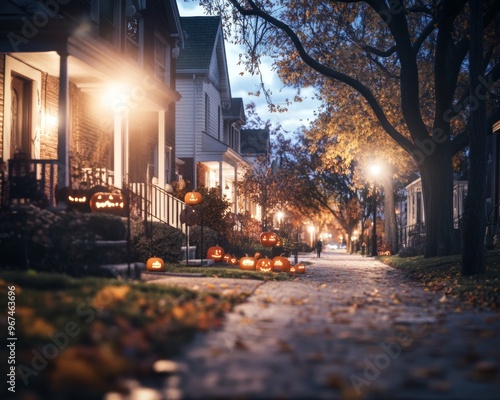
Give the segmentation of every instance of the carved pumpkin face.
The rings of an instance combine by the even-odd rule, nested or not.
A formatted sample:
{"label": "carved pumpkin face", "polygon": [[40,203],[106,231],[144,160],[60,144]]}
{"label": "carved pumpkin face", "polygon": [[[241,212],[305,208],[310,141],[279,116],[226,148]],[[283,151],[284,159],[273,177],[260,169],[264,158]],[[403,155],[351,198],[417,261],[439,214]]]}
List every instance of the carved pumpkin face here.
{"label": "carved pumpkin face", "polygon": [[290,269],[290,261],[283,255],[279,256],[277,256],[272,259],[272,263],[273,271],[284,272],[288,272]]}
{"label": "carved pumpkin face", "polygon": [[146,265],[146,269],[150,271],[162,271],[166,268],[165,267],[163,259],[156,257],[152,257],[147,260]]}
{"label": "carved pumpkin face", "polygon": [[289,272],[293,274],[300,273],[305,273],[305,265],[301,263],[300,263],[292,266],[290,266],[290,268]]}
{"label": "carved pumpkin face", "polygon": [[242,257],[239,262],[240,269],[245,270],[255,270],[256,266],[256,262],[255,258],[247,256],[243,257]]}
{"label": "carved pumpkin face", "polygon": [[125,200],[123,195],[115,193],[97,192],[92,197],[90,201],[90,207],[93,212],[98,212],[119,215],[123,215],[125,212]]}
{"label": "carved pumpkin face", "polygon": [[259,260],[262,256],[263,255],[259,252],[257,252],[254,254],[254,258],[257,260]]}
{"label": "carved pumpkin face", "polygon": [[231,258],[231,255],[229,254],[225,254],[223,257],[223,261],[227,263],[229,263]]}
{"label": "carved pumpkin face", "polygon": [[209,247],[207,251],[207,258],[212,259],[217,262],[222,261],[224,256],[224,251],[222,247],[218,246],[211,246],[213,247]]}
{"label": "carved pumpkin face", "polygon": [[260,236],[260,241],[263,246],[271,247],[276,245],[279,241],[279,237],[276,233],[272,232],[263,232]]}
{"label": "carved pumpkin face", "polygon": [[271,272],[272,270],[272,260],[266,257],[264,258],[260,258],[256,263],[256,270],[260,272]]}
{"label": "carved pumpkin face", "polygon": [[230,260],[230,264],[233,265],[239,264],[238,263],[239,261],[236,256],[232,255],[234,256],[231,256]]}
{"label": "carved pumpkin face", "polygon": [[74,210],[82,212],[90,212],[90,204],[89,206],[90,200],[89,193],[85,190],[76,190],[72,189],[67,192],[66,199],[68,209]]}
{"label": "carved pumpkin face", "polygon": [[201,203],[202,201],[202,197],[201,193],[197,192],[188,192],[185,194],[184,201],[185,203],[189,205],[196,205]]}

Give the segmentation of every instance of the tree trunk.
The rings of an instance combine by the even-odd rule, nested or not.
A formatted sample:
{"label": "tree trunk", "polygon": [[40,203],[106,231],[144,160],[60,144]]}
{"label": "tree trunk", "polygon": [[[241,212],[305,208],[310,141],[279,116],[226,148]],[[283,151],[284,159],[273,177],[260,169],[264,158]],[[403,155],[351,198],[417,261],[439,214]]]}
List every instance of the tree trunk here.
{"label": "tree trunk", "polygon": [[426,230],[425,251],[424,257],[431,257],[447,255],[458,253],[458,241],[455,234],[453,223],[453,177],[450,152],[449,147],[449,143],[445,143],[435,146],[434,150],[422,163],[420,168],[422,183],[422,189],[424,204],[424,210]]}
{"label": "tree trunk", "polygon": [[398,250],[398,237],[395,205],[394,184],[392,171],[388,170],[387,173],[383,174],[384,198],[384,219],[385,241],[390,247],[392,254],[397,254]]}
{"label": "tree trunk", "polygon": [[477,107],[472,107],[469,136],[470,140],[468,186],[468,193],[465,203],[462,229],[462,274],[467,276],[485,272],[485,231],[486,223],[485,208],[486,186],[486,145],[487,125],[485,99],[475,95],[475,88],[479,87],[479,78],[483,76],[482,10],[482,0],[469,0],[470,14],[470,27],[471,35],[469,57],[469,74],[471,91],[470,95]]}

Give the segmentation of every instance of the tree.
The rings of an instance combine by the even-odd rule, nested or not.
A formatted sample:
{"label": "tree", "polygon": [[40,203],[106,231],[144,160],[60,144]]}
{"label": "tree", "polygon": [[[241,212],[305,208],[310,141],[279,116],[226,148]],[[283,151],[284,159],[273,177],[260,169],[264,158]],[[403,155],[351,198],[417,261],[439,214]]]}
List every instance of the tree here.
{"label": "tree", "polygon": [[339,157],[334,161],[324,162],[327,158],[321,148],[311,152],[311,143],[302,132],[298,131],[293,138],[286,138],[282,135],[277,136],[275,152],[279,167],[277,171],[277,189],[280,198],[286,199],[286,207],[294,209],[298,213],[312,220],[317,216],[331,215],[346,233],[349,241],[353,231],[357,228],[362,217],[365,199],[360,196],[364,191],[360,191],[354,181],[354,163],[347,164]]}
{"label": "tree", "polygon": [[[215,1],[201,0],[207,10],[221,12],[227,26],[231,26],[234,40],[248,45],[248,52],[241,58],[251,72],[258,71],[261,56],[272,55],[279,74],[287,77],[289,83],[300,86],[307,84],[319,87],[326,79],[336,82],[334,95],[337,100],[366,102],[386,134],[410,155],[418,166],[422,180],[427,228],[425,256],[450,254],[458,249],[454,238],[452,214],[452,156],[469,143],[468,127],[463,125],[479,97],[489,97],[492,84],[500,79],[499,44],[492,31],[500,10],[500,0],[486,0],[482,11],[483,35],[488,43],[484,57],[484,78],[475,88],[467,75],[468,64],[466,59],[470,46],[467,0],[413,0],[321,1],[239,0]],[[399,99],[397,109],[385,106],[386,91],[377,92],[384,82],[391,82],[390,88],[397,88],[390,97]],[[488,122],[490,126],[500,111],[489,109]],[[405,129],[397,128],[400,123]],[[280,69],[285,64],[288,68]]]}

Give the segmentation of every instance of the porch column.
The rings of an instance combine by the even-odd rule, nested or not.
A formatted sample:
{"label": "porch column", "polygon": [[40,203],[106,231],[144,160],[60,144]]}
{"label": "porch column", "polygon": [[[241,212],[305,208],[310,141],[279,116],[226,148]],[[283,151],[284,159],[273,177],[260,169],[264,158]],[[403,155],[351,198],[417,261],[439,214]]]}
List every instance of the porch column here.
{"label": "porch column", "polygon": [[234,189],[234,213],[237,214],[238,212],[238,207],[237,203],[238,199],[238,190],[237,186],[238,180],[238,167],[236,164],[236,166],[234,169],[234,185],[233,183]]}
{"label": "porch column", "polygon": [[163,190],[165,187],[165,127],[165,110],[160,110],[158,113],[158,184]]}
{"label": "porch column", "polygon": [[123,156],[124,160],[123,167],[124,168],[123,173],[123,177],[126,183],[130,182],[129,181],[129,125],[129,116],[128,111],[123,118],[123,136],[124,134],[123,143]]}
{"label": "porch column", "polygon": [[220,161],[219,164],[219,177],[220,193],[221,198],[223,194],[223,174],[222,165],[222,161]]}
{"label": "porch column", "polygon": [[57,146],[58,168],[58,174],[57,183],[59,189],[69,186],[69,179],[70,175],[69,170],[69,86],[68,63],[68,54],[64,53],[59,53],[60,58],[59,81],[58,117],[58,142]]}
{"label": "porch column", "polygon": [[122,130],[123,124],[123,120],[122,114],[118,113],[114,113],[114,154],[113,152],[114,159],[114,186],[121,189],[122,188],[123,166],[123,134]]}

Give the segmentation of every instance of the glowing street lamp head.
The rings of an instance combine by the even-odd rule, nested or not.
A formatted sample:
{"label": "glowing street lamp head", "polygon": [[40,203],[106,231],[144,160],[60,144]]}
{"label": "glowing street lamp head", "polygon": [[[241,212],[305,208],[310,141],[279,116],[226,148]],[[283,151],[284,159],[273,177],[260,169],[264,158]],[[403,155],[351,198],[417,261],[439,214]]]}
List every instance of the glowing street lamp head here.
{"label": "glowing street lamp head", "polygon": [[381,171],[381,166],[376,164],[371,166],[371,171],[372,175],[377,176]]}

